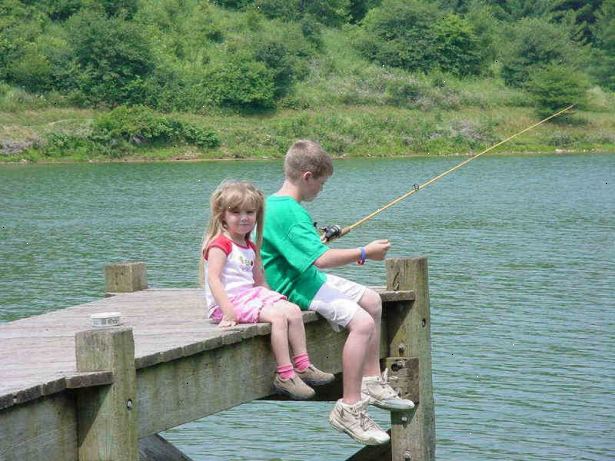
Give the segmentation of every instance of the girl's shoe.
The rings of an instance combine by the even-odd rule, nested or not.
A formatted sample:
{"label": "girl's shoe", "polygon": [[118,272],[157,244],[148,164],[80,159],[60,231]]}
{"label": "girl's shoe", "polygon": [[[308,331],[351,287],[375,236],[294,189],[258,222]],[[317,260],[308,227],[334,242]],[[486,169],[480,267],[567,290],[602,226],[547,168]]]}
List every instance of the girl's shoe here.
{"label": "girl's shoe", "polygon": [[311,364],[306,369],[302,371],[294,370],[296,375],[300,377],[302,381],[311,386],[317,386],[324,385],[330,383],[334,381],[335,377],[332,373],[323,372]]}
{"label": "girl's shoe", "polygon": [[283,380],[277,372],[273,382],[273,387],[277,393],[288,396],[295,400],[306,400],[314,397],[315,391],[305,383],[296,374],[294,377]]}

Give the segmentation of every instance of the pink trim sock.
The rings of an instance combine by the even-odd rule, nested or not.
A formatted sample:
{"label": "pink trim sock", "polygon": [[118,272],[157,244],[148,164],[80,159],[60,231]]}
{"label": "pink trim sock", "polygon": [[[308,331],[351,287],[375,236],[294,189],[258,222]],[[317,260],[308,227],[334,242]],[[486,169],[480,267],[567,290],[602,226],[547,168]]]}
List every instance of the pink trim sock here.
{"label": "pink trim sock", "polygon": [[294,356],[293,359],[294,366],[297,371],[302,372],[311,365],[311,364],[308,353],[307,352]]}
{"label": "pink trim sock", "polygon": [[282,379],[285,381],[295,376],[295,373],[292,364],[285,364],[283,365],[277,366],[276,370],[280,377]]}

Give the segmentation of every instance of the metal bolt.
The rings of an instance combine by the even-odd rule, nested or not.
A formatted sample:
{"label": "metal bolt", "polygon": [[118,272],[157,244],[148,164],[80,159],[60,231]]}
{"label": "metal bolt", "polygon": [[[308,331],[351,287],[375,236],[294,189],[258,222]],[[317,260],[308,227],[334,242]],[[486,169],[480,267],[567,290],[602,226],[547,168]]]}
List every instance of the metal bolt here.
{"label": "metal bolt", "polygon": [[398,347],[399,353],[402,354],[405,352],[405,345],[402,343],[400,343]]}
{"label": "metal bolt", "polygon": [[411,461],[411,455],[409,451],[405,451],[403,454],[403,457],[404,461]]}
{"label": "metal bolt", "polygon": [[422,320],[422,327],[425,327],[426,325],[426,320],[424,317]]}
{"label": "metal bolt", "polygon": [[133,406],[132,400],[130,399],[128,399],[126,403],[126,406],[128,410],[131,410]]}
{"label": "metal bolt", "polygon": [[406,416],[402,416],[401,419],[402,423],[406,424],[408,421],[408,417]]}

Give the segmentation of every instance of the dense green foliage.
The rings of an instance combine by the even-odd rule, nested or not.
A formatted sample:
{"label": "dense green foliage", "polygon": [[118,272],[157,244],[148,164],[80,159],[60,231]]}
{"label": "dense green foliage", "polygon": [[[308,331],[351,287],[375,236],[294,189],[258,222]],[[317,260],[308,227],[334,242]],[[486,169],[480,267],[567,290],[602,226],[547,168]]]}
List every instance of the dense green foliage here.
{"label": "dense green foliage", "polygon": [[[207,136],[176,125],[158,113],[174,113],[208,115],[283,116],[284,111],[384,107],[425,112],[488,108],[496,106],[537,108],[541,114],[571,102],[606,110],[615,89],[615,0],[435,0],[3,0],[0,4],[0,112],[22,108],[69,107],[110,111],[110,118],[124,120],[132,106],[157,137],[146,131],[107,138],[97,131],[100,120],[92,124],[92,132],[56,133],[34,143],[57,153],[68,145],[82,151],[98,146],[124,145],[133,148],[139,143],[162,145],[189,144],[206,150],[216,146]],[[338,153],[352,145],[357,136],[343,134],[329,142]],[[419,136],[409,136],[411,147],[434,148]],[[431,135],[445,148],[442,133],[434,131]],[[352,129],[341,123],[340,129]]]}
{"label": "dense green foliage", "polygon": [[482,57],[479,47],[479,39],[471,23],[465,19],[455,14],[445,14],[434,5],[416,0],[384,0],[381,7],[372,9],[364,19],[363,26],[358,33],[357,47],[368,59],[385,65],[402,68],[411,71],[421,71],[426,72],[436,69],[458,75],[468,75],[481,73]]}
{"label": "dense green foliage", "polygon": [[443,72],[462,77],[500,71],[506,84],[519,87],[529,82],[534,72],[551,65],[559,65],[573,71],[588,70],[590,80],[613,89],[614,0],[583,2],[568,0],[518,0],[503,2],[496,0],[442,0],[438,3],[424,0],[162,0],[44,0],[40,2],[5,0],[0,7],[0,80],[33,93],[63,95],[67,102],[89,107],[143,104],[159,109],[197,112],[217,107],[267,111],[294,94],[296,84],[329,59],[329,51],[323,47],[322,30],[336,27],[339,34],[353,39],[360,56],[354,58],[415,73]]}
{"label": "dense green foliage", "polygon": [[171,117],[161,115],[143,106],[125,107],[121,106],[98,117],[94,123],[91,139],[108,143],[126,142],[137,145],[148,143],[167,143],[182,142],[202,147],[215,147],[219,144],[219,140],[213,132],[201,129],[192,125]]}
{"label": "dense green foliage", "polygon": [[533,73],[548,65],[559,65],[569,70],[579,69],[582,55],[580,47],[570,40],[569,33],[566,29],[538,18],[522,19],[510,30],[511,36],[510,45],[503,60],[502,77],[507,84],[514,86],[521,86],[527,83]]}
{"label": "dense green foliage", "polygon": [[103,114],[95,119],[90,132],[84,136],[76,136],[63,133],[51,133],[41,145],[42,154],[48,157],[57,157],[68,154],[83,154],[87,152],[108,157],[120,157],[141,147],[164,146],[181,144],[196,146],[203,149],[207,149],[217,147],[221,141],[213,131],[202,128],[173,117],[161,115],[150,109],[142,106],[129,107],[121,106],[111,111]]}

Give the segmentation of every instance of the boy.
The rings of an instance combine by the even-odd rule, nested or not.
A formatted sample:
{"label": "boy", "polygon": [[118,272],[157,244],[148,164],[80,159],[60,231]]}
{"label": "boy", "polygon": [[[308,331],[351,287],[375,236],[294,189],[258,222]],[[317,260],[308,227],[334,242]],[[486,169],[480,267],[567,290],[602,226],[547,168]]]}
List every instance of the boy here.
{"label": "boy", "polygon": [[329,417],[330,424],[363,444],[376,445],[388,442],[389,436],[369,416],[366,410],[369,403],[391,410],[406,410],[415,407],[410,400],[401,399],[380,373],[379,360],[381,301],[377,293],[363,286],[337,276],[323,273],[321,269],[337,267],[358,261],[361,265],[366,259],[383,260],[390,246],[389,240],[375,240],[364,247],[351,249],[331,249],[322,243],[311,218],[300,202],[314,200],[333,171],[332,160],[317,142],[302,140],[296,142],[287,152],[284,165],[285,179],[279,191],[268,198],[266,204],[264,233],[261,253],[267,280],[272,289],[285,295],[304,310],[314,310],[327,319],[334,329],[347,328],[349,332],[342,354],[343,376],[343,398],[337,401]]}

